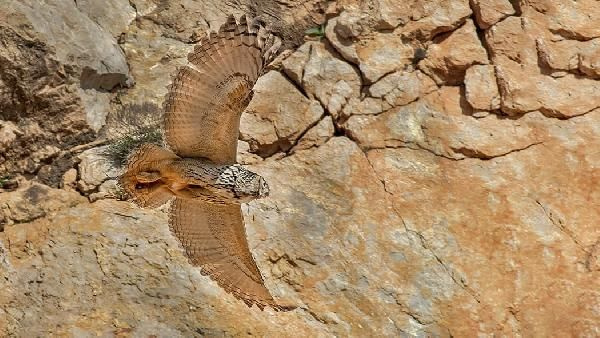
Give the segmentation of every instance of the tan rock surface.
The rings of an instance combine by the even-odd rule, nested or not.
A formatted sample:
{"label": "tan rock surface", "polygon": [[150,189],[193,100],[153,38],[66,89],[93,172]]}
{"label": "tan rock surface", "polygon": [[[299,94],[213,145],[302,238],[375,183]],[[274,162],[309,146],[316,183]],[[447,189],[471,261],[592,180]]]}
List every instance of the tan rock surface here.
{"label": "tan rock surface", "polygon": [[483,29],[487,29],[508,16],[515,14],[515,9],[509,0],[470,0],[471,6],[472,6],[477,26]]}
{"label": "tan rock surface", "polygon": [[554,42],[541,39],[536,40],[540,59],[543,65],[550,68],[553,71],[566,71],[584,75],[596,79],[600,78],[600,39],[594,39],[586,41],[568,40],[563,40]]}
{"label": "tan rock surface", "polygon": [[598,133],[585,126],[586,121],[574,122],[565,128],[583,137],[595,135],[593,143],[582,147],[567,147],[556,139],[534,148],[490,161],[468,160],[457,162],[441,158],[426,152],[406,149],[372,150],[368,155],[375,169],[396,201],[395,205],[408,228],[423,234],[423,244],[431,249],[457,280],[479,300],[476,306],[452,303],[445,319],[452,327],[453,336],[471,336],[475,333],[514,336],[593,336],[597,335],[600,280],[597,271],[589,270],[590,252],[599,238],[597,224],[600,210],[594,206],[594,199],[600,192],[598,184],[588,185],[599,176],[597,169],[574,169],[580,163],[598,163],[598,152],[590,156],[590,151],[598,142]]}
{"label": "tan rock surface", "polygon": [[352,115],[343,126],[350,136],[364,149],[392,147],[407,147],[415,149],[423,149],[451,159],[462,159],[472,157],[487,159],[503,155],[519,149],[526,148],[543,141],[544,127],[547,122],[539,119],[540,114],[533,114],[520,120],[505,119],[492,115],[479,119],[471,116],[472,111],[466,102],[462,102],[459,87],[442,87],[442,89],[426,96],[420,100],[405,106],[394,108],[378,115]]}
{"label": "tan rock surface", "polygon": [[484,64],[488,63],[488,56],[477,35],[475,26],[471,20],[467,20],[463,26],[453,32],[448,36],[443,38],[439,43],[435,41],[429,47],[426,58],[419,63],[419,68],[434,79],[438,85],[446,84],[451,85],[457,85],[461,84],[464,78],[465,71],[471,66],[477,64]]}
{"label": "tan rock surface", "polygon": [[[328,22],[326,30],[326,36],[340,54],[347,60],[357,65],[367,82],[371,83],[375,82],[383,76],[392,72],[403,69],[412,63],[414,52],[412,46],[403,43],[400,35],[401,31],[400,29],[390,32],[380,33],[376,32],[366,33],[364,26],[366,23],[361,21],[366,19],[365,14],[349,12],[347,16],[343,12],[339,18],[334,18]],[[360,40],[356,43],[352,43],[352,39],[356,37],[362,33]]]}
{"label": "tan rock surface", "polygon": [[[546,30],[548,25],[546,18],[534,14],[533,18],[521,17],[510,17],[495,25],[486,32],[486,40],[490,47],[492,55],[502,99],[502,110],[506,113],[512,115],[518,115],[538,110],[549,116],[562,118],[580,115],[600,107],[600,96],[596,95],[600,84],[592,78],[566,73],[559,76],[542,72],[538,64],[539,59],[558,68],[565,67],[571,61],[554,61],[552,55],[547,50],[551,37]],[[588,61],[589,69],[593,69],[593,61]],[[571,52],[578,57],[577,50]]]}
{"label": "tan rock surface", "polygon": [[495,110],[500,108],[500,98],[494,66],[490,65],[473,65],[466,71],[465,78],[465,96],[472,108],[479,110]]}
{"label": "tan rock surface", "polygon": [[349,99],[349,98],[360,96],[361,82],[360,74],[349,64],[336,57],[332,48],[321,43],[309,42],[299,48],[299,49],[283,62],[284,71],[299,85],[303,88],[309,98],[316,98],[333,115],[338,115]]}
{"label": "tan rock surface", "polygon": [[409,14],[410,20],[403,29],[405,35],[422,40],[428,40],[439,34],[453,30],[460,26],[472,13],[469,4],[469,0],[441,0],[437,1],[421,0],[413,0],[408,2],[409,5],[406,9]]}
{"label": "tan rock surface", "polygon": [[372,97],[384,99],[386,103],[392,106],[402,106],[414,101],[437,89],[435,82],[429,77],[423,73],[417,70],[412,72],[396,72],[386,76],[371,86],[369,88],[369,93]]}
{"label": "tan rock surface", "polygon": [[530,7],[525,11],[534,11],[544,13],[544,19],[548,21],[548,29],[553,32],[568,39],[583,40],[587,40],[600,37],[600,26],[597,24],[600,19],[600,9],[597,2],[592,0],[567,1],[567,2],[548,0],[536,0],[531,2]]}
{"label": "tan rock surface", "polygon": [[136,10],[128,0],[114,0],[99,2],[91,0],[77,0],[75,3],[76,7],[99,25],[111,33],[114,37],[118,37],[127,30],[130,24],[136,17]]}
{"label": "tan rock surface", "polygon": [[[600,335],[600,208],[600,93],[597,60],[597,1],[514,0],[514,14],[502,0],[373,1],[163,1],[131,0],[137,16],[116,39],[102,22],[119,22],[131,9],[103,19],[75,15],[122,49],[136,86],[105,92],[80,88],[80,63],[58,58],[53,46],[36,28],[23,26],[32,3],[10,1],[13,18],[0,15],[0,81],[0,336],[230,336],[469,337],[473,336],[592,337]],[[243,115],[237,159],[265,177],[271,188],[270,197],[243,205],[250,248],[274,298],[300,307],[286,314],[247,308],[187,263],[176,240],[170,235],[163,210],[143,210],[121,201],[112,176],[117,171],[98,157],[101,148],[73,147],[92,140],[83,127],[89,114],[99,117],[102,110],[136,112],[144,120],[143,111],[161,103],[169,77],[206,27],[217,27],[229,11],[239,15],[247,9],[278,25],[275,30],[288,37],[286,47],[298,46],[306,25],[329,13],[325,37],[304,43],[259,80],[251,106]],[[44,0],[39,5],[75,9],[75,4]],[[82,55],[74,43],[60,55]],[[34,177],[65,189],[55,189],[29,181]],[[50,26],[67,22],[58,14]],[[106,8],[124,3],[120,0],[110,0]],[[90,49],[92,61],[104,56]],[[38,25],[49,15],[37,15]],[[75,33],[64,38],[83,38]]]}
{"label": "tan rock surface", "polygon": [[256,85],[253,99],[240,121],[240,137],[249,144],[251,151],[265,157],[272,155],[277,152],[289,150],[296,142],[303,132],[318,123],[324,113],[323,107],[315,100],[311,100],[303,96],[284,76],[277,72],[271,71],[260,78]]}
{"label": "tan rock surface", "polygon": [[302,150],[320,146],[329,140],[334,135],[335,131],[335,127],[331,116],[326,116],[313,127],[308,130],[297,143],[297,145],[290,150],[295,151]]}

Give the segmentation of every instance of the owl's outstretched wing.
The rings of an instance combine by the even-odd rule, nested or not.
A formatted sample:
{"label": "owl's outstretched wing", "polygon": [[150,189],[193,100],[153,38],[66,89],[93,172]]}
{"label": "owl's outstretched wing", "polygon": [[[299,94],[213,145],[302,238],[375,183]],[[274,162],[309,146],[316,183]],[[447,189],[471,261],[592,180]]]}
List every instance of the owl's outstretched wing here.
{"label": "owl's outstretched wing", "polygon": [[170,148],[180,157],[202,157],[219,164],[235,164],[240,117],[250,100],[254,84],[263,71],[265,65],[272,60],[282,41],[257,24],[250,24],[244,15],[238,25],[232,15],[219,31],[203,38],[188,56],[188,64],[180,68],[173,80],[165,100],[165,139]]}
{"label": "owl's outstretched wing", "polygon": [[255,304],[262,310],[265,306],[269,306],[278,311],[291,309],[277,304],[265,286],[263,279],[249,250],[240,205],[236,204],[216,204],[195,200],[176,198],[171,206],[169,221],[170,229],[180,241],[188,258],[193,265],[200,266],[203,274],[208,276],[215,281],[225,290],[244,302],[250,307]]}

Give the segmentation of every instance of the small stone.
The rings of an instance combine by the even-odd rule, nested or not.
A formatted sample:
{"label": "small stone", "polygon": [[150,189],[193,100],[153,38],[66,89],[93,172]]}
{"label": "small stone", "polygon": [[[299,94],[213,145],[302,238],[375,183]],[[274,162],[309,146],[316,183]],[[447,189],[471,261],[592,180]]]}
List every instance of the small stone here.
{"label": "small stone", "polygon": [[108,158],[103,154],[107,147],[108,146],[101,146],[103,147],[94,148],[84,151],[78,156],[81,161],[78,166],[79,174],[80,179],[78,183],[79,188],[86,192],[94,189],[99,186],[108,179],[113,178],[118,176],[118,169],[114,167]]}
{"label": "small stone", "polygon": [[472,107],[477,110],[495,110],[500,108],[500,97],[494,70],[494,66],[490,65],[473,65],[467,71],[465,77],[465,91],[467,100]]}
{"label": "small stone", "polygon": [[4,151],[16,140],[18,136],[23,135],[23,133],[13,122],[0,120],[0,150]]}
{"label": "small stone", "polygon": [[74,188],[76,184],[77,178],[77,171],[75,168],[71,168],[64,173],[62,179],[62,187],[65,188]]}

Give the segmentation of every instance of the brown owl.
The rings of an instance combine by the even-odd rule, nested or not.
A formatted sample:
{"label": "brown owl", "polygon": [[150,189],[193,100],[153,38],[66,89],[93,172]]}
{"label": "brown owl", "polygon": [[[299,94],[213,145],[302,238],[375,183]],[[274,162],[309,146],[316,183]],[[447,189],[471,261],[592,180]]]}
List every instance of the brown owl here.
{"label": "brown owl", "polygon": [[269,187],[263,178],[236,163],[240,116],[252,97],[252,88],[281,45],[281,40],[260,25],[242,16],[238,24],[232,15],[218,32],[203,38],[188,56],[188,64],[180,68],[173,80],[165,100],[164,138],[169,149],[153,144],[144,144],[130,155],[125,172],[119,179],[121,185],[137,204],[143,207],[157,207],[171,201],[169,224],[171,230],[181,243],[191,263],[201,268],[202,273],[209,276],[228,292],[242,300],[250,307],[255,303],[261,310],[267,305],[278,311],[290,309],[276,303],[267,289],[248,246],[240,203],[268,195]]}

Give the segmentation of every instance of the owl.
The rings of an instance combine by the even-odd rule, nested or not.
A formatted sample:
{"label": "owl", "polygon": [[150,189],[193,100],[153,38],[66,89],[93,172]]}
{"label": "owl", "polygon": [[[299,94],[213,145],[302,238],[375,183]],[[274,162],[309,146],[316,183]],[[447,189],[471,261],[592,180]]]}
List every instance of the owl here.
{"label": "owl", "polygon": [[129,156],[124,172],[119,179],[120,185],[136,204],[142,207],[154,208],[170,202],[169,227],[180,242],[191,264],[200,267],[202,273],[217,282],[219,286],[251,307],[256,304],[262,311],[267,305],[278,311],[291,309],[276,303],[267,288],[249,249],[240,204],[269,195],[269,188],[264,178],[236,163],[237,144],[241,114],[251,99],[253,86],[281,45],[281,40],[259,24],[245,17],[238,23],[231,15],[217,33],[212,32],[200,41],[188,56],[188,63],[177,70],[164,101],[164,147],[154,144],[143,144]]}

